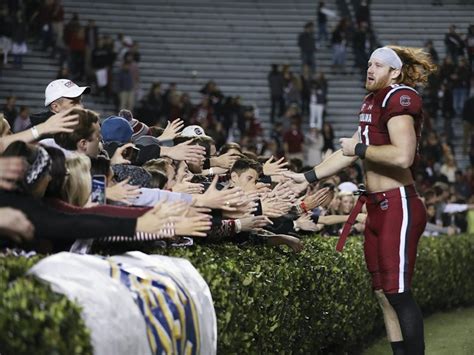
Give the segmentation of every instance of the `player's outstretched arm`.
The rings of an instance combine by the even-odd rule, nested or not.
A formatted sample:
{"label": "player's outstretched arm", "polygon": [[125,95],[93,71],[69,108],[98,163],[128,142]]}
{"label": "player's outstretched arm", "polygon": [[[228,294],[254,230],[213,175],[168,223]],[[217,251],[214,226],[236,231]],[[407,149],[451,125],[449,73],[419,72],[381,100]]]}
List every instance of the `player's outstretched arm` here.
{"label": "player's outstretched arm", "polygon": [[[336,151],[328,157],[322,162],[318,165],[313,168],[312,171],[307,172],[304,174],[298,174],[289,172],[287,173],[283,173],[283,175],[291,178],[298,183],[309,182],[309,183],[329,177],[337,173],[341,170],[348,167],[354,163],[358,158],[358,157],[353,154],[350,156],[343,154],[342,149]],[[354,140],[356,144],[359,140],[357,131],[351,138],[345,138],[348,140]],[[312,177],[311,172],[315,172]]]}
{"label": "player's outstretched arm", "polygon": [[318,165],[313,168],[315,171],[317,176],[319,180],[329,177],[350,166],[359,158],[355,156],[345,156],[342,151],[342,149],[339,149],[332,154],[328,157],[322,162]]}

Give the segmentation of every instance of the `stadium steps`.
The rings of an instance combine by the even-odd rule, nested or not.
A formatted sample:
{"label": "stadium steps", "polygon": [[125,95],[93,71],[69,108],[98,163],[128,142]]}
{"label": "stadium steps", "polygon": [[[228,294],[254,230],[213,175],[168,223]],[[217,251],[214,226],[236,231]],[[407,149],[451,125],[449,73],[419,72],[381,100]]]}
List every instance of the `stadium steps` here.
{"label": "stadium steps", "polygon": [[[95,20],[101,34],[108,34],[114,38],[121,32],[139,42],[142,56],[140,67],[143,91],[147,92],[151,84],[158,80],[165,84],[172,82],[178,83],[178,89],[189,93],[194,104],[200,101],[199,89],[209,80],[215,80],[225,95],[240,95],[244,104],[258,106],[263,127],[269,128],[269,93],[267,83],[267,75],[272,63],[289,64],[293,72],[298,73],[300,68],[300,58],[297,43],[297,36],[307,21],[315,20],[317,3],[311,0],[250,0],[237,2],[228,0],[205,0],[201,1],[185,0],[166,1],[138,0],[133,2],[122,0],[81,1],[63,0],[67,22],[77,12],[83,26],[90,18]],[[30,44],[30,52],[24,57],[24,67],[20,70],[10,68],[4,69],[0,82],[0,96],[5,97],[13,93],[18,97],[17,105],[28,105],[32,112],[43,110],[44,90],[49,81],[55,79],[58,67],[56,62]],[[364,93],[359,76],[334,74],[330,72],[333,52],[325,47],[316,52],[317,69],[326,73],[329,84],[327,120],[333,124],[337,137],[351,135],[357,124],[357,112]],[[84,104],[106,116],[113,113],[113,107],[105,104],[96,98],[87,96]],[[328,7],[337,12],[336,0],[326,1]],[[351,69],[352,55],[349,50],[346,69]],[[329,31],[335,26],[337,20],[330,20]]]}
{"label": "stadium steps", "polygon": [[[17,96],[16,106],[17,105],[18,110],[20,106],[26,106],[30,108],[30,114],[45,111],[44,102],[44,91],[49,82],[55,79],[59,68],[57,60],[51,58],[41,50],[37,49],[37,45],[32,42],[28,43],[29,51],[25,56],[23,60],[23,67],[19,69],[12,68],[11,65],[3,69],[0,75],[0,97],[5,98],[11,95]],[[113,106],[104,102],[100,99],[85,94],[83,101],[87,107],[96,111],[103,115],[109,115],[113,110]]]}
{"label": "stadium steps", "polygon": [[[139,0],[133,4],[124,2],[102,2],[84,1],[78,2],[66,0],[64,4],[68,14],[77,12],[81,20],[94,19],[102,33],[115,37],[120,32],[139,42],[142,59],[140,66],[143,88],[147,91],[152,82],[159,80],[163,83],[177,82],[179,90],[189,93],[194,103],[200,100],[199,90],[209,79],[215,80],[225,95],[241,95],[243,104],[257,105],[264,128],[269,128],[269,95],[266,77],[272,63],[288,63],[294,72],[299,72],[300,64],[299,50],[297,46],[297,37],[305,22],[316,19],[316,3],[308,0],[280,1],[235,1],[223,0],[194,1],[184,0],[155,2],[146,0]],[[327,73],[329,88],[328,120],[333,123],[339,135],[352,134],[355,126],[346,130],[348,117],[354,117],[364,93],[358,77],[330,74],[332,52],[325,48],[317,52],[317,67]],[[336,1],[327,1],[328,6],[336,11]],[[329,27],[336,25],[333,20]],[[348,67],[351,63],[349,54]]]}

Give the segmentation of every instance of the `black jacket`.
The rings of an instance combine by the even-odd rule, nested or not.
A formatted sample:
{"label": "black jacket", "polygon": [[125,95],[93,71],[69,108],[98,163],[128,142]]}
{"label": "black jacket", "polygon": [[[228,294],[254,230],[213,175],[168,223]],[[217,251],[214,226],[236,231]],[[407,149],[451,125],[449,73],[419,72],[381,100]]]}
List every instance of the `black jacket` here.
{"label": "black jacket", "polygon": [[46,111],[42,112],[33,114],[30,116],[30,120],[33,127],[34,126],[40,124],[46,121],[52,116],[54,115],[54,112],[50,111]]}
{"label": "black jacket", "polygon": [[[118,235],[132,237],[134,236],[137,218],[120,218],[88,214],[68,214],[60,212],[46,205],[41,201],[29,196],[24,195],[13,192],[7,192],[0,189],[0,207],[10,207],[22,211],[34,226],[35,230],[34,235],[36,244],[40,240],[48,240],[52,242],[53,246],[60,245],[70,245],[77,239],[97,238]],[[4,238],[0,238],[0,246],[5,240]]]}

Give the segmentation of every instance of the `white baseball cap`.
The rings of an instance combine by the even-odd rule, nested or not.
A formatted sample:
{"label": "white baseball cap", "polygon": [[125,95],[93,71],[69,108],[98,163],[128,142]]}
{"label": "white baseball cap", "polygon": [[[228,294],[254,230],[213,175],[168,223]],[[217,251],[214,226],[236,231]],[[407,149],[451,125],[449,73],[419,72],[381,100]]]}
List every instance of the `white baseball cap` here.
{"label": "white baseball cap", "polygon": [[49,83],[45,90],[45,106],[49,106],[53,102],[57,100],[62,97],[69,98],[75,98],[80,96],[85,93],[90,93],[90,87],[80,87],[70,80],[66,79],[58,79]]}
{"label": "white baseball cap", "polygon": [[198,125],[191,125],[186,127],[185,127],[181,133],[181,136],[186,137],[210,137],[206,135],[204,129]]}
{"label": "white baseball cap", "polygon": [[352,193],[358,190],[358,189],[357,185],[351,182],[347,181],[340,184],[339,184],[338,188],[340,192],[347,192]]}

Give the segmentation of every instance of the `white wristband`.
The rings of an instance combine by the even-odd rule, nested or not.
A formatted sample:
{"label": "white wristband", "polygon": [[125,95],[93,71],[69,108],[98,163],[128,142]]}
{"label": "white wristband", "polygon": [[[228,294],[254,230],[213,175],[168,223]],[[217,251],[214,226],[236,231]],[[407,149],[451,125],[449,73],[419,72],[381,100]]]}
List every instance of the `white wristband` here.
{"label": "white wristband", "polygon": [[40,138],[40,135],[36,127],[37,126],[32,126],[34,127],[30,127],[32,128],[30,129],[34,139],[37,140]]}
{"label": "white wristband", "polygon": [[293,221],[293,227],[295,231],[299,231],[300,229],[300,228],[296,222],[297,221]]}
{"label": "white wristband", "polygon": [[235,233],[240,233],[242,228],[241,221],[239,219],[235,219],[234,221],[235,225]]}
{"label": "white wristband", "polygon": [[209,170],[209,174],[207,175],[214,175],[214,172],[212,166]]}

